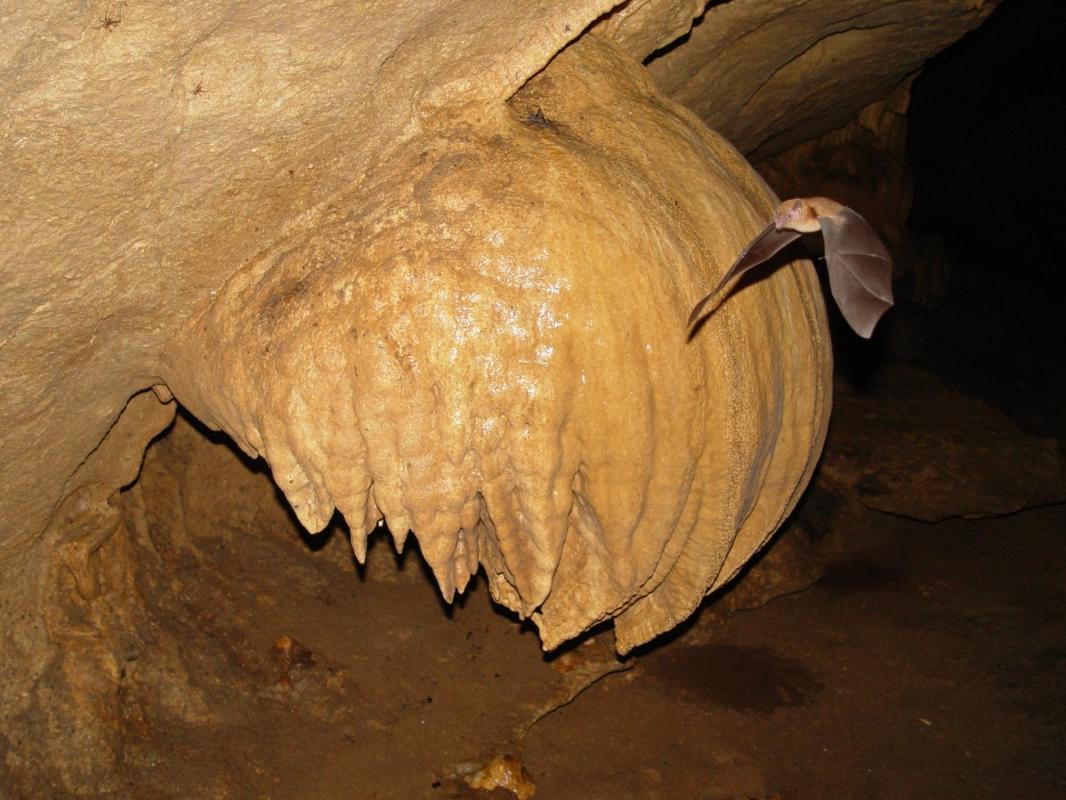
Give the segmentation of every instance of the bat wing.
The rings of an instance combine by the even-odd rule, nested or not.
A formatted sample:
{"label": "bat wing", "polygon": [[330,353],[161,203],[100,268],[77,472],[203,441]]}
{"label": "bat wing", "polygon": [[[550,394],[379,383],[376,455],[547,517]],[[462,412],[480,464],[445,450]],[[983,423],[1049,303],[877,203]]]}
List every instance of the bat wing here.
{"label": "bat wing", "polygon": [[789,230],[778,230],[772,222],[752,240],[710,293],[700,300],[691,313],[686,326],[691,327],[700,317],[707,303],[717,296],[725,285],[734,278],[769,259],[793,241],[800,237],[799,233]]}
{"label": "bat wing", "polygon": [[893,305],[891,258],[877,235],[861,215],[845,207],[835,214],[818,218],[823,235],[831,292],[846,320],[859,335],[868,338],[882,315]]}

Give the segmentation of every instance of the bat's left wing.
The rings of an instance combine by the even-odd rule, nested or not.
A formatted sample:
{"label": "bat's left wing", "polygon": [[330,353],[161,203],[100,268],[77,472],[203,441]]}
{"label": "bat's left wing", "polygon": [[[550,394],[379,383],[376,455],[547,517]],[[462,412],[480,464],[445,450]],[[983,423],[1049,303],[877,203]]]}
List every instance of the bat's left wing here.
{"label": "bat's left wing", "polygon": [[800,237],[799,233],[789,230],[778,230],[773,223],[769,223],[749,244],[711,292],[698,302],[692,311],[687,323],[689,329],[699,319],[707,303],[718,295],[721,290],[729,281],[769,259],[794,240]]}
{"label": "bat's left wing", "polygon": [[846,320],[859,335],[868,338],[882,315],[893,305],[891,259],[880,239],[863,217],[849,208],[843,207],[833,215],[819,216],[819,225],[823,234],[831,292]]}

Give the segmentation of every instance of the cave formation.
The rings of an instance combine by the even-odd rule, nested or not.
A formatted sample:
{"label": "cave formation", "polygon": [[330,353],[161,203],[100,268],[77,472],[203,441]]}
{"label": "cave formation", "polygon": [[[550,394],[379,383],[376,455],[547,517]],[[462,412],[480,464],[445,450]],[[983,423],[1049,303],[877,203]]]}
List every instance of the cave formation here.
{"label": "cave formation", "polygon": [[[545,723],[593,685],[640,689],[642,670],[656,687],[690,673],[712,688],[730,679],[693,659],[735,612],[833,580],[851,529],[879,528],[871,513],[931,522],[1014,512],[1064,499],[1061,459],[1055,441],[1026,436],[999,411],[900,363],[917,345],[909,319],[944,300],[945,244],[908,226],[915,185],[906,150],[911,89],[925,62],[983,24],[997,4],[978,0],[645,2],[617,3],[226,4],[76,3],[7,16],[3,293],[0,303],[0,479],[6,487],[0,543],[0,797],[558,796],[533,765]],[[860,209],[887,242],[910,298],[868,351],[838,332],[810,260],[800,258],[745,286],[687,341],[684,318],[784,196],[820,194]],[[772,687],[789,707],[824,690],[825,680],[788,661],[719,644],[708,660]],[[665,775],[650,756],[617,786],[579,796],[687,796],[685,775]],[[716,750],[718,796],[772,796],[759,764]],[[884,363],[878,380],[848,375],[833,398],[833,332],[843,371]],[[1001,466],[974,471],[976,453],[995,452]],[[983,431],[983,448],[941,445]],[[560,755],[555,781],[575,786]]]}

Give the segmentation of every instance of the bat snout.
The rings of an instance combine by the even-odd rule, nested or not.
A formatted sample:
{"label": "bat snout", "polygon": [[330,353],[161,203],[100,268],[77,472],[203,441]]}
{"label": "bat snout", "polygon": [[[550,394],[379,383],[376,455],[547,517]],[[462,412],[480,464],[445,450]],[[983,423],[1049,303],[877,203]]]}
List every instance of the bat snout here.
{"label": "bat snout", "polygon": [[779,230],[790,230],[805,233],[819,231],[818,214],[809,202],[801,198],[796,198],[782,202],[773,218],[775,227]]}

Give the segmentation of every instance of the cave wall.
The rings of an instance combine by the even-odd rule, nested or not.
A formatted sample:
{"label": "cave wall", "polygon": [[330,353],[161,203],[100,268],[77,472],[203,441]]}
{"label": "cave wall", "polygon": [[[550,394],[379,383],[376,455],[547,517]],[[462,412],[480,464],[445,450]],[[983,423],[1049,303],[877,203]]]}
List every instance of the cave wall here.
{"label": "cave wall", "polygon": [[235,269],[287,226],[299,226],[301,213],[365,179],[382,153],[412,136],[435,107],[490,103],[504,99],[611,4],[602,2],[524,4],[519,15],[510,4],[391,4],[386,7],[307,2],[294,5],[216,3],[59,4],[13,15],[3,34],[4,133],[1,145],[7,173],[3,186],[4,294],[0,301],[0,483],[8,488],[1,518],[0,559],[41,530],[61,498],[77,487],[67,484],[80,462],[96,447],[132,395],[158,382],[158,356],[181,323]]}
{"label": "cave wall", "polygon": [[[173,402],[146,389],[159,383],[159,356],[196,306],[206,301],[228,275],[285,229],[301,225],[301,214],[367,178],[383,151],[403,145],[437,109],[502,101],[608,7],[609,3],[528,3],[517,14],[510,3],[347,5],[326,2],[233,4],[225,2],[61,3],[4,11],[0,72],[4,80],[1,150],[6,166],[0,201],[0,745],[30,771],[62,764],[60,792],[111,786],[116,776],[94,766],[106,754],[111,735],[77,699],[108,685],[115,661],[98,630],[87,639],[76,639],[81,622],[93,627],[67,577],[105,569],[119,526],[105,500],[135,477],[144,447],[173,417]],[[72,639],[64,632],[74,626],[74,641],[88,641],[88,657],[49,669]],[[45,730],[55,744],[46,754],[34,756]],[[104,626],[122,624],[111,615],[97,618]],[[47,727],[22,724],[43,717]]]}
{"label": "cave wall", "polygon": [[203,0],[191,3],[63,3],[6,13],[0,48],[4,118],[0,147],[7,175],[0,190],[3,293],[0,297],[0,477],[6,495],[0,511],[0,574],[19,575],[0,591],[5,699],[26,694],[60,636],[40,611],[60,575],[76,576],[100,549],[79,542],[77,532],[110,525],[105,499],[135,477],[145,445],[171,422],[175,406],[161,376],[161,355],[197,309],[205,308],[229,277],[283,236],[297,235],[339,194],[373,186],[383,164],[442,116],[478,120],[507,99],[589,26],[647,64],[660,90],[686,105],[755,160],[848,125],[860,110],[885,98],[930,55],[981,22],[994,3],[973,1],[919,2],[736,0],[726,3],[612,2],[461,3],[339,6],[325,2],[228,4]]}
{"label": "cave wall", "polygon": [[[861,108],[885,95],[928,56],[978,23],[993,5],[985,2],[838,3],[738,0],[709,7],[689,34],[685,32],[702,4],[657,2],[525,4],[518,18],[509,5],[410,5],[342,11],[327,3],[236,8],[213,2],[125,6],[65,4],[14,15],[2,38],[5,103],[3,257],[0,267],[7,290],[0,299],[0,482],[9,489],[1,512],[0,563],[42,529],[62,498],[79,488],[72,480],[79,464],[96,448],[131,396],[158,382],[158,356],[179,325],[233,270],[288,226],[299,226],[301,213],[367,176],[381,153],[411,137],[434,108],[496,102],[505,98],[590,23],[639,58],[666,46],[648,60],[655,82],[754,157],[842,126]],[[148,425],[139,437],[145,442],[158,432]]]}
{"label": "cave wall", "polygon": [[690,108],[755,161],[845,126],[862,108],[891,94],[906,76],[918,70],[924,61],[976,26],[994,9],[996,3],[983,0],[909,0],[887,3],[876,0],[814,0],[802,3],[791,0],[737,0],[711,4],[683,42],[669,46],[648,58],[648,68],[660,88]]}

